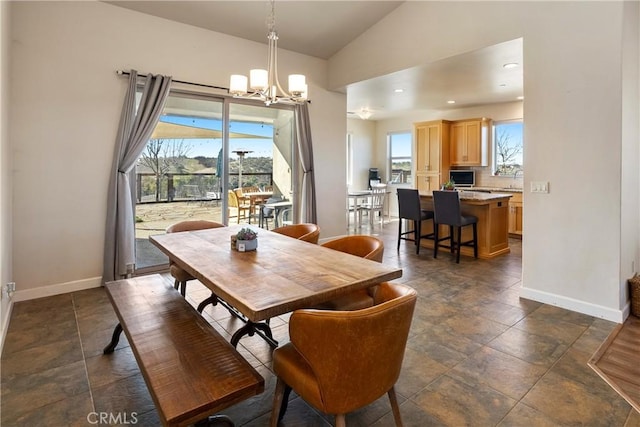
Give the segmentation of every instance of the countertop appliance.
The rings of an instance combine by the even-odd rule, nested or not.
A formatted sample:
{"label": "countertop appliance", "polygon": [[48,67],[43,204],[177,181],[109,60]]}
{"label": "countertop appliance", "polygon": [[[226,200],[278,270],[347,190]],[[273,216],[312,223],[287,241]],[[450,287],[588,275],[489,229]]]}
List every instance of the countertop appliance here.
{"label": "countertop appliance", "polygon": [[454,181],[456,187],[471,187],[475,186],[475,170],[449,170],[449,179]]}
{"label": "countertop appliance", "polygon": [[370,168],[369,170],[368,185],[368,189],[372,189],[373,186],[381,184],[382,180],[378,170],[378,168]]}

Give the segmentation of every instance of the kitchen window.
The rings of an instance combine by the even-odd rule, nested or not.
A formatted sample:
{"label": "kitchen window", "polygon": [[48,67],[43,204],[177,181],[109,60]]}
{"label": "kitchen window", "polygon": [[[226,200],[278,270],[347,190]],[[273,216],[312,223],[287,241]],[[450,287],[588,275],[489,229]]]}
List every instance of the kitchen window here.
{"label": "kitchen window", "polygon": [[520,119],[506,121],[494,122],[493,131],[493,150],[493,173],[497,176],[516,176],[517,173],[523,173],[523,121]]}
{"label": "kitchen window", "polygon": [[412,167],[412,133],[408,131],[406,132],[393,132],[388,134],[389,159],[390,181],[396,184],[412,184],[412,177],[411,173]]}

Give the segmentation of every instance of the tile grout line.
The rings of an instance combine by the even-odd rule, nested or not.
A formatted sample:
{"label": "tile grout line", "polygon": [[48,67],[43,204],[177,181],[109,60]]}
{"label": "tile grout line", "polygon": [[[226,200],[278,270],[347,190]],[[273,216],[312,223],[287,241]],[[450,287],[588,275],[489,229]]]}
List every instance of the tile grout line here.
{"label": "tile grout line", "polygon": [[85,351],[81,333],[79,327],[78,314],[76,309],[75,292],[71,293],[72,305],[74,313],[74,317],[76,322],[76,328],[78,335],[81,350],[85,376],[89,392],[92,409],[95,413],[96,409],[93,393],[93,390],[89,379],[88,370]]}

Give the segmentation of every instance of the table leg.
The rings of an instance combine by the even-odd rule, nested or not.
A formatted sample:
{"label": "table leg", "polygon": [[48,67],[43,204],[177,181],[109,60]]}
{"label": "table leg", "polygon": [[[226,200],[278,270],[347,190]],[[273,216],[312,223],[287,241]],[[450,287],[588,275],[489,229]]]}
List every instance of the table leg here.
{"label": "table leg", "polygon": [[279,226],[279,218],[281,214],[282,210],[283,209],[279,207],[275,207],[274,214],[274,228],[278,228]]}
{"label": "table leg", "polygon": [[236,331],[233,335],[230,341],[235,348],[240,339],[241,338],[246,335],[253,336],[255,332],[264,339],[268,344],[274,348],[278,347],[278,343],[275,339],[274,341],[271,330],[268,324],[264,323],[255,323],[251,321],[247,321],[245,325]]}
{"label": "table leg", "polygon": [[123,330],[123,329],[120,323],[118,323],[114,329],[111,342],[104,348],[103,353],[104,354],[112,354],[119,341],[119,338]]}

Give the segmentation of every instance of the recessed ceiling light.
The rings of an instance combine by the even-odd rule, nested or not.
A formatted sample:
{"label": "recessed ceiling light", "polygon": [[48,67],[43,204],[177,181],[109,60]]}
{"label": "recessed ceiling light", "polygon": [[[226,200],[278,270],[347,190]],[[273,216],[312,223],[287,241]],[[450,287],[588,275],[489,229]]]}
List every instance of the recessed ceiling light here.
{"label": "recessed ceiling light", "polygon": [[457,102],[454,100],[448,100],[447,103],[450,104],[454,104]]}
{"label": "recessed ceiling light", "polygon": [[520,100],[524,100],[524,96],[518,96],[517,99]]}
{"label": "recessed ceiling light", "polygon": [[396,93],[403,93],[404,91],[404,89],[400,88],[396,89],[393,91]]}
{"label": "recessed ceiling light", "polygon": [[503,65],[503,68],[508,69],[518,67],[519,64],[517,63],[507,63]]}

